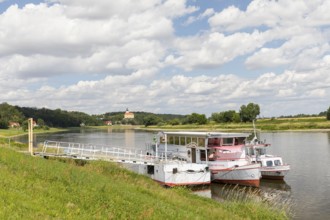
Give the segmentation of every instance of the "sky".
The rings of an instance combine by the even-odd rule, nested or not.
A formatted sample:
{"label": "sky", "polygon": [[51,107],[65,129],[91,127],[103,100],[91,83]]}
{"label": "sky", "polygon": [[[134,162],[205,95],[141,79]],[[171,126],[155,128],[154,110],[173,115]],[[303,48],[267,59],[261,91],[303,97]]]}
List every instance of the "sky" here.
{"label": "sky", "polygon": [[0,103],[6,102],[12,105],[84,112],[90,114],[129,110],[159,113],[186,114],[197,113],[209,116],[213,113],[231,110],[239,111],[240,107],[251,102],[260,105],[261,117],[275,117],[284,115],[315,114],[328,110],[330,102],[330,0],[252,0],[123,0],[119,1],[99,0],[0,0]]}

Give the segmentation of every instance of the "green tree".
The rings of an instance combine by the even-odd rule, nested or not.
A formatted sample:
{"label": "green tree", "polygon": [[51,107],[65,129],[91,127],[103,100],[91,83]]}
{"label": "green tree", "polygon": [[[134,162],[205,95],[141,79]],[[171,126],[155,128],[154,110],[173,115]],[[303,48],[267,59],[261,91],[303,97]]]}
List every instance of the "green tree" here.
{"label": "green tree", "polygon": [[28,129],[28,120],[24,120],[22,123],[22,129],[25,131],[29,130]]}
{"label": "green tree", "polygon": [[225,111],[223,115],[224,121],[225,122],[233,122],[234,120],[234,119],[236,112],[233,110],[228,110],[230,111]]}
{"label": "green tree", "polygon": [[330,106],[327,111],[326,117],[327,115],[327,120],[330,120]]}
{"label": "green tree", "polygon": [[24,116],[23,115],[18,109],[13,106],[9,105],[10,104],[3,102],[5,103],[0,104],[0,118],[3,122],[3,124],[6,120],[7,122],[8,123],[12,121],[13,122],[20,122],[20,123],[24,120]]}
{"label": "green tree", "polygon": [[218,123],[238,122],[240,122],[240,117],[239,113],[238,113],[233,110],[228,110],[230,111],[226,111],[218,113],[212,113],[211,117],[211,121],[212,120]]}
{"label": "green tree", "polygon": [[205,124],[207,123],[207,119],[205,115],[205,114],[192,113],[192,114],[187,116],[186,121],[186,123],[191,124],[201,124],[199,125]]}
{"label": "green tree", "polygon": [[176,118],[169,121],[169,123],[170,125],[174,126],[175,125],[179,125],[180,124],[180,120]]}
{"label": "green tree", "polygon": [[146,116],[143,120],[143,124],[146,126],[144,127],[147,127],[151,125],[157,125],[160,121],[161,123],[161,119],[154,115],[148,115],[150,116]]}
{"label": "green tree", "polygon": [[37,121],[38,126],[42,128],[43,127],[45,126],[45,123],[43,119],[39,118]]}
{"label": "green tree", "polygon": [[214,122],[220,123],[221,122],[220,113],[219,113],[215,112],[217,113],[212,113],[211,116],[211,120],[216,121]]}
{"label": "green tree", "polygon": [[240,116],[240,114],[236,112],[235,113],[232,118],[232,122],[239,123],[241,121]]}
{"label": "green tree", "polygon": [[8,121],[4,119],[0,118],[0,129],[8,129]]}
{"label": "green tree", "polygon": [[258,104],[250,103],[247,106],[243,105],[241,106],[240,111],[240,117],[243,122],[251,122],[256,119],[256,118],[260,113],[260,108]]}

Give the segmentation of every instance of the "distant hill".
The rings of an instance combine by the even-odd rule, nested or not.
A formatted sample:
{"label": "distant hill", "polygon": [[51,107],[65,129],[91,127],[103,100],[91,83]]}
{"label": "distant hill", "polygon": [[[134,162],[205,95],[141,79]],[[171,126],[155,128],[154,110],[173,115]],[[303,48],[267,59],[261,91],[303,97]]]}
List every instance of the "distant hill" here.
{"label": "distant hill", "polygon": [[90,115],[82,112],[74,111],[69,111],[58,109],[53,110],[45,108],[27,107],[13,106],[7,103],[2,103],[0,106],[0,128],[8,128],[11,121],[12,122],[17,122],[21,124],[21,126],[27,126],[27,118],[33,118],[39,126],[60,127],[64,128],[71,127],[78,127],[82,125],[89,126],[97,126],[104,125],[106,121],[110,121],[114,124],[122,124],[145,125],[154,125],[162,123],[169,124],[180,124],[186,117],[185,115],[173,114],[156,114],[148,112],[134,112],[134,119],[124,119],[124,111],[120,112],[109,112],[104,114],[94,115]]}
{"label": "distant hill", "polygon": [[154,118],[157,122],[158,123],[169,123],[174,120],[176,120],[180,122],[184,120],[186,117],[186,115],[174,114],[158,114],[147,112],[143,112],[137,111],[139,112],[133,112],[134,114],[134,119],[124,119],[124,115],[125,113],[124,111],[122,112],[110,112],[106,113],[103,115],[105,120],[110,120],[114,123],[129,123],[133,124],[144,125],[146,121],[146,119],[150,118]]}
{"label": "distant hill", "polygon": [[54,110],[43,108],[40,109],[36,108],[23,107],[15,106],[26,118],[34,118],[34,121],[35,119],[39,125],[41,120],[45,125],[53,127],[78,127],[82,124],[88,125],[92,126],[101,125],[103,124],[101,120],[94,116],[92,116],[82,112],[73,111],[71,112],[59,109]]}

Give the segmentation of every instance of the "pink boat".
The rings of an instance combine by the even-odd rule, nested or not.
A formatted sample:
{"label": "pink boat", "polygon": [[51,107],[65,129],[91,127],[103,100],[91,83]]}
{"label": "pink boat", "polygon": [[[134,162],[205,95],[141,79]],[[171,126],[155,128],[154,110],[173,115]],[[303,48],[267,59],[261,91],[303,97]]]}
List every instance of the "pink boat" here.
{"label": "pink boat", "polygon": [[209,160],[208,164],[211,171],[211,180],[215,182],[219,182],[226,183],[243,185],[250,186],[259,187],[261,175],[260,172],[260,164],[254,163],[246,156],[245,147],[245,140],[248,135],[246,134],[241,134],[237,133],[233,134],[229,133],[220,133],[218,134],[211,134],[208,140],[208,144]]}

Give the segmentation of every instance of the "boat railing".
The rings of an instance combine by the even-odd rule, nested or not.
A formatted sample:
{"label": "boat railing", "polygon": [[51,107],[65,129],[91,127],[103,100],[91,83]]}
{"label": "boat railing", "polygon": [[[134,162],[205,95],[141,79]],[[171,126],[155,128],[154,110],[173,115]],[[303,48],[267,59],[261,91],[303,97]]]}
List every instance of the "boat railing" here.
{"label": "boat railing", "polygon": [[43,145],[42,151],[38,153],[40,156],[44,156],[65,157],[77,159],[102,160],[108,160],[125,161],[138,162],[153,163],[157,161],[165,160],[165,153],[163,152],[156,156],[152,151],[138,149],[134,149],[122,147],[116,147],[101,145],[67,142],[63,142],[46,140]]}
{"label": "boat railing", "polygon": [[190,148],[194,148],[198,147],[198,144],[195,142],[191,142],[187,144],[186,143],[185,147]]}

